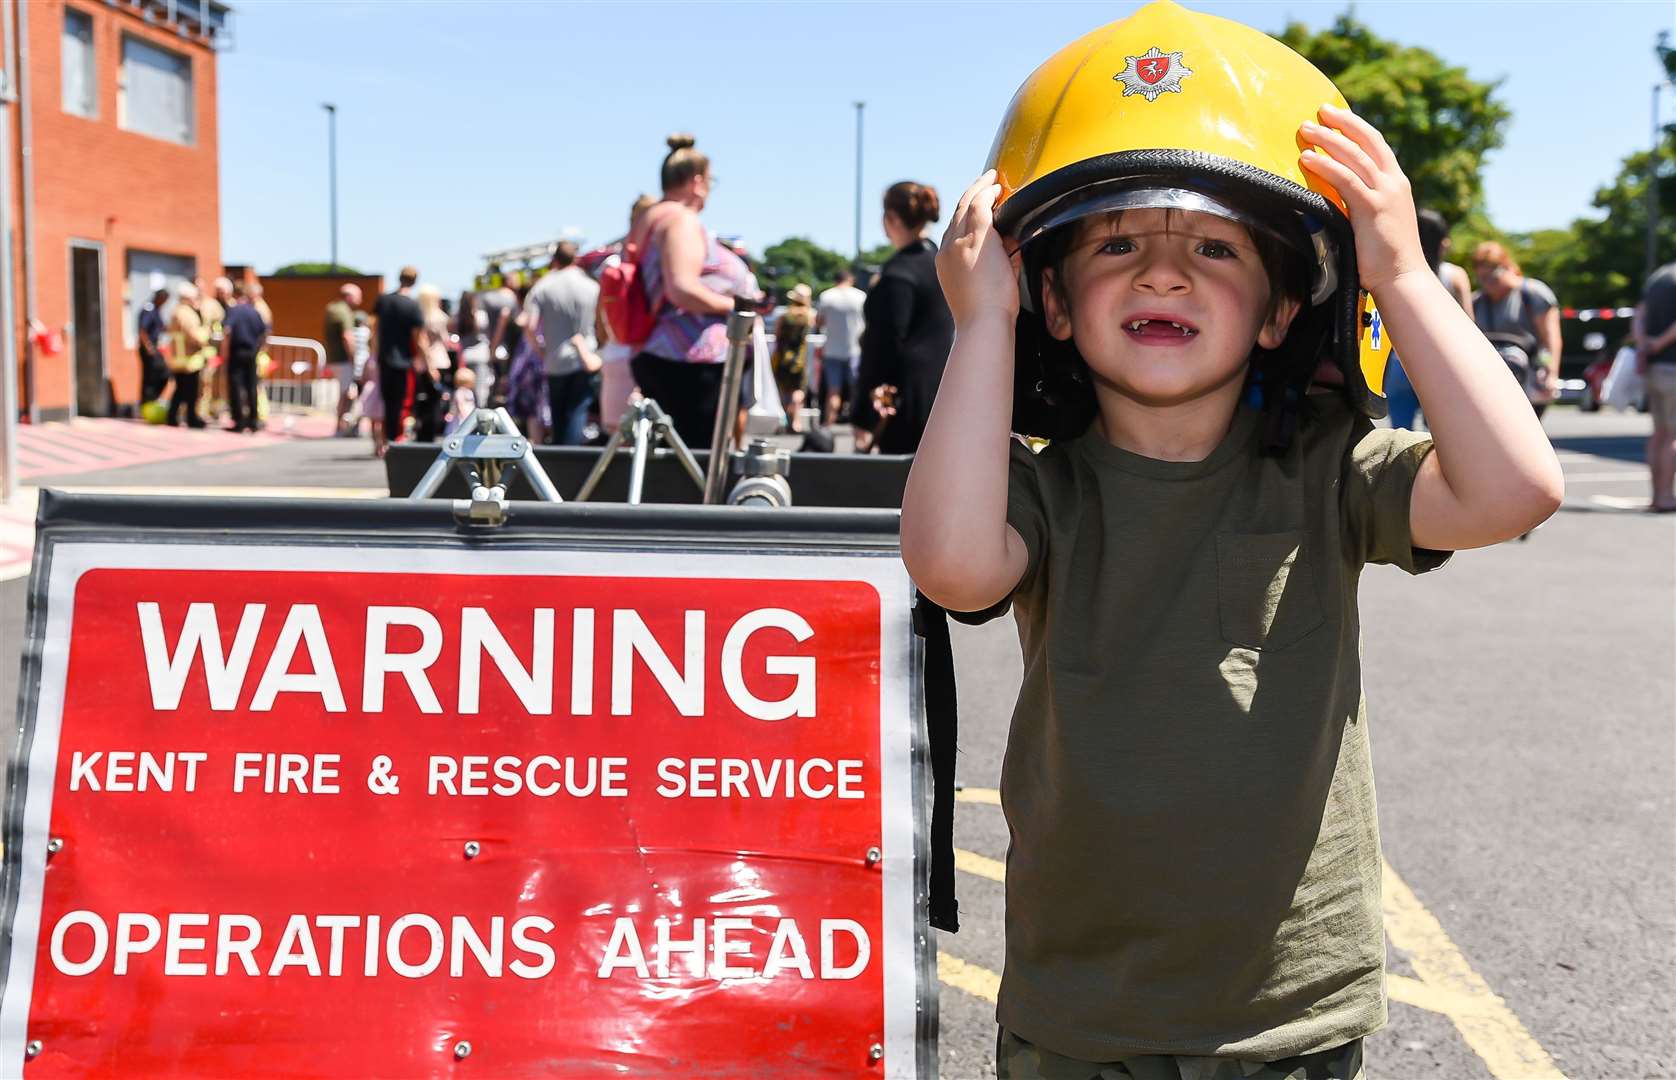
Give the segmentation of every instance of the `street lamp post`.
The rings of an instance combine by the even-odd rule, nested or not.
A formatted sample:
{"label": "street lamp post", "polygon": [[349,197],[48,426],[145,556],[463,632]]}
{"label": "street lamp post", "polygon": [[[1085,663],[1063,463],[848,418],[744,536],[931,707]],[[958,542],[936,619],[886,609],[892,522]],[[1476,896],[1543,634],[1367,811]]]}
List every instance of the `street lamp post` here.
{"label": "street lamp post", "polygon": [[1657,268],[1657,234],[1660,205],[1658,190],[1658,167],[1662,136],[1659,119],[1660,96],[1665,83],[1660,81],[1652,86],[1652,140],[1647,179],[1647,223],[1645,243],[1645,268],[1643,280],[1648,279]]}
{"label": "street lamp post", "polygon": [[861,220],[863,153],[863,117],[866,102],[857,100],[854,104],[856,112],[856,153],[854,235],[855,261],[859,265],[862,257],[861,236]]}
{"label": "street lamp post", "polygon": [[331,270],[334,274],[338,268],[337,177],[336,162],[336,106],[332,103],[323,103],[322,108],[326,110],[329,120],[329,190],[330,212],[330,254]]}
{"label": "street lamp post", "polygon": [[[1653,85],[1651,102],[1652,138],[1647,180],[1647,222],[1644,281],[1657,269],[1657,233],[1660,208],[1658,177],[1663,135],[1660,119],[1660,95],[1666,86],[1676,86],[1668,77]],[[1663,62],[1668,55],[1670,35],[1668,31],[1660,31],[1654,53]]]}

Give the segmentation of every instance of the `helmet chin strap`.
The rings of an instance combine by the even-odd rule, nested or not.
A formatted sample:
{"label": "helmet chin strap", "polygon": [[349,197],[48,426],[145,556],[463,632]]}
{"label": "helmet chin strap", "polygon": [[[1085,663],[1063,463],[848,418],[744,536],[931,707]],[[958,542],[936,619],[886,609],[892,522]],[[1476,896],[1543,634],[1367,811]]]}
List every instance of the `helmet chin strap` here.
{"label": "helmet chin strap", "polygon": [[1326,229],[1317,225],[1308,226],[1308,235],[1315,253],[1316,263],[1313,275],[1314,279],[1310,300],[1310,307],[1318,306],[1328,299],[1338,288],[1337,256],[1333,240]]}
{"label": "helmet chin strap", "polygon": [[1269,353],[1269,362],[1258,373],[1262,397],[1263,424],[1260,451],[1265,456],[1280,456],[1288,451],[1296,435],[1303,411],[1307,406],[1307,393],[1310,383],[1332,331],[1332,319],[1320,317],[1321,308],[1312,307],[1311,311],[1299,318],[1308,320],[1295,325],[1280,348]]}
{"label": "helmet chin strap", "polygon": [[1024,260],[1021,260],[1017,276],[1017,280],[1021,311],[1025,312],[1036,313],[1037,308],[1029,282],[1030,278],[1028,270]]}

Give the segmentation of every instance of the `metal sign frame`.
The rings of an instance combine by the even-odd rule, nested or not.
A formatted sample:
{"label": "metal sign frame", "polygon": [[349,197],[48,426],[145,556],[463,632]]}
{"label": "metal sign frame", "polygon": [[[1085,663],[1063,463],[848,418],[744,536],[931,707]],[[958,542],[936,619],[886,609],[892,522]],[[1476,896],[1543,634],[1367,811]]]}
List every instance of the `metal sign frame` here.
{"label": "metal sign frame", "polygon": [[[10,766],[0,898],[0,1073],[20,1072],[31,1053],[27,1025],[41,909],[73,599],[79,574],[94,567],[156,567],[160,555],[187,557],[192,569],[248,569],[259,552],[270,570],[344,569],[378,574],[374,549],[389,549],[403,561],[394,572],[556,574],[553,564],[585,554],[591,567],[628,564],[639,554],[683,554],[681,573],[646,575],[690,578],[756,576],[766,568],[786,570],[812,557],[843,560],[846,579],[873,583],[882,597],[881,685],[906,693],[907,747],[881,745],[881,770],[895,754],[900,775],[881,774],[881,805],[907,798],[908,815],[881,814],[885,941],[882,945],[885,1038],[881,1074],[891,1077],[933,1077],[937,1071],[936,944],[927,924],[930,770],[922,703],[923,655],[911,625],[912,586],[898,559],[897,514],[888,511],[798,510],[520,503],[509,509],[506,523],[491,530],[459,525],[447,500],[408,502],[249,500],[64,495],[42,492],[19,696],[21,732]],[[881,739],[892,735],[881,714]]]}

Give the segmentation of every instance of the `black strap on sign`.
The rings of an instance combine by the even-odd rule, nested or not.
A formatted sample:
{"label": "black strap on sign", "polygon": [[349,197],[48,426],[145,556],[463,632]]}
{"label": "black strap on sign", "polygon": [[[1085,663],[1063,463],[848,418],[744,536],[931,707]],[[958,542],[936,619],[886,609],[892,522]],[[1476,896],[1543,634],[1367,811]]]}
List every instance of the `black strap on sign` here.
{"label": "black strap on sign", "polygon": [[933,800],[930,829],[929,922],[932,927],[950,932],[959,932],[958,905],[955,890],[953,834],[956,755],[958,735],[957,701],[952,652],[946,612],[916,589],[913,608],[913,627],[924,642],[924,708],[933,778]]}

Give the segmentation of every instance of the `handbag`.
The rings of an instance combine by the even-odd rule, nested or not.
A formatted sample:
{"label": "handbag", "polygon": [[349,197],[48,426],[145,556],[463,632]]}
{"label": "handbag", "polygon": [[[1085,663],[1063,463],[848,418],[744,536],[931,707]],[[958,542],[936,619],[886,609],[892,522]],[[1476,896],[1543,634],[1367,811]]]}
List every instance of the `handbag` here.
{"label": "handbag", "polygon": [[1645,392],[1645,377],[1636,372],[1636,353],[1632,346],[1626,345],[1620,348],[1602,384],[1601,399],[1602,405],[1624,411],[1635,409]]}
{"label": "handbag", "polygon": [[751,386],[754,399],[747,412],[745,433],[753,435],[775,434],[785,426],[786,419],[772,369],[770,353],[762,318],[753,320],[752,335],[752,357]]}

